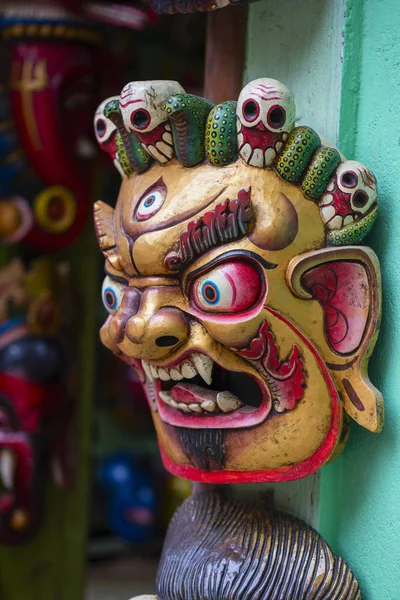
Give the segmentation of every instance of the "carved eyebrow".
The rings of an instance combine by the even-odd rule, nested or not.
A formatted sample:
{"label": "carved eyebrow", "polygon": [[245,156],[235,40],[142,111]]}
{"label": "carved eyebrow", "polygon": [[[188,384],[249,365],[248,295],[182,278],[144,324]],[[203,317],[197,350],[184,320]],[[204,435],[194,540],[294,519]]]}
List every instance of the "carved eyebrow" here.
{"label": "carved eyebrow", "polygon": [[104,270],[105,274],[113,280],[122,284],[127,285],[129,284],[128,280],[122,277],[120,277],[110,273],[107,269],[106,265],[104,268]]}
{"label": "carved eyebrow", "polygon": [[169,252],[164,259],[164,264],[167,269],[174,271],[179,270],[187,265],[213,247],[239,239],[246,235],[251,215],[251,186],[248,190],[242,188],[235,199],[227,199],[222,203],[218,204],[211,210],[194,220],[189,222],[186,229],[180,234],[178,250]]}

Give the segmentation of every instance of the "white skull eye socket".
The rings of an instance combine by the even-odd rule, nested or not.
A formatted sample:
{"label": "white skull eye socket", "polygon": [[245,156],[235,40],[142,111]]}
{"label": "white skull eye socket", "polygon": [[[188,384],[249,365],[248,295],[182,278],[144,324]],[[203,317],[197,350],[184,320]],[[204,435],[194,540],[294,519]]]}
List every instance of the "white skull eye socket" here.
{"label": "white skull eye socket", "polygon": [[130,117],[131,123],[134,129],[141,131],[147,129],[151,122],[151,117],[148,111],[144,108],[140,108],[132,112]]}
{"label": "white skull eye socket", "polygon": [[94,126],[96,138],[99,143],[103,143],[108,140],[110,136],[116,129],[115,125],[108,119],[100,115],[95,117],[95,121]]}
{"label": "white skull eye socket", "polygon": [[343,187],[351,189],[356,187],[358,183],[358,178],[357,174],[353,171],[347,171],[342,174],[341,178],[341,182],[343,186]]}
{"label": "white skull eye socket", "polygon": [[143,194],[136,208],[135,217],[137,221],[144,221],[152,217],[156,213],[158,212],[163,205],[167,194],[167,188],[161,179],[158,182]]}
{"label": "white skull eye socket", "polygon": [[260,107],[257,101],[253,99],[248,99],[243,103],[242,110],[243,117],[246,122],[251,123],[257,120],[260,114]]}
{"label": "white skull eye socket", "polygon": [[358,190],[354,195],[352,199],[352,203],[354,207],[354,208],[359,209],[363,208],[367,205],[369,201],[369,197],[367,193],[366,192],[362,190]]}
{"label": "white skull eye socket", "polygon": [[102,288],[102,300],[105,307],[108,312],[112,314],[116,312],[120,307],[123,296],[125,286],[122,284],[114,280],[110,277],[106,276],[103,283]]}
{"label": "white skull eye socket", "polygon": [[283,127],[286,121],[286,111],[282,106],[278,105],[273,105],[269,110],[267,116],[267,123],[270,128],[275,129],[279,129]]}
{"label": "white skull eye socket", "polygon": [[97,122],[96,123],[96,132],[99,137],[100,138],[104,137],[104,136],[106,132],[106,124],[103,118],[98,118]]}

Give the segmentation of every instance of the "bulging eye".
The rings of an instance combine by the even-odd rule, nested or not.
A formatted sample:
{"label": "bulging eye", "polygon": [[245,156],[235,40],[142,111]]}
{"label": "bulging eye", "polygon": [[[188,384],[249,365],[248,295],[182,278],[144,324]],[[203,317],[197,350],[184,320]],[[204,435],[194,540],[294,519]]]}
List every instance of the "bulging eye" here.
{"label": "bulging eye", "polygon": [[154,215],[163,205],[166,197],[167,190],[162,181],[160,181],[144,194],[137,205],[135,216],[137,221],[145,221]]}
{"label": "bulging eye", "polygon": [[274,129],[278,129],[284,126],[286,119],[286,111],[282,106],[278,105],[273,105],[269,110],[267,114],[267,120],[268,126]]}
{"label": "bulging eye", "polygon": [[194,278],[191,283],[189,290],[190,300],[196,309],[202,312],[219,314],[234,313],[234,314],[247,313],[253,309],[257,309],[264,302],[266,294],[266,281],[261,267],[254,262],[242,260],[233,260],[229,262],[223,262],[218,266]]}
{"label": "bulging eye", "polygon": [[114,280],[110,277],[106,276],[103,283],[102,290],[102,297],[103,303],[106,309],[110,313],[114,313],[119,309],[122,299],[124,291],[124,285]]}
{"label": "bulging eye", "polygon": [[260,113],[260,107],[257,101],[250,98],[244,102],[242,108],[243,116],[246,121],[250,123],[254,122],[259,117]]}

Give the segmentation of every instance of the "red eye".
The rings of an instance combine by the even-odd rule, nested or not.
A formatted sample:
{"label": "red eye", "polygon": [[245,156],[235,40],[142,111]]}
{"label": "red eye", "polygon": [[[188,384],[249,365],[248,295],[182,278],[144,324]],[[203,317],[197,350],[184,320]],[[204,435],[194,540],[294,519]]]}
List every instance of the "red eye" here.
{"label": "red eye", "polygon": [[194,278],[191,284],[189,292],[190,299],[197,310],[204,312],[225,315],[229,313],[234,317],[244,313],[249,317],[248,312],[258,309],[264,302],[266,294],[266,285],[264,271],[258,264],[243,260],[234,260],[221,263],[216,267]]}

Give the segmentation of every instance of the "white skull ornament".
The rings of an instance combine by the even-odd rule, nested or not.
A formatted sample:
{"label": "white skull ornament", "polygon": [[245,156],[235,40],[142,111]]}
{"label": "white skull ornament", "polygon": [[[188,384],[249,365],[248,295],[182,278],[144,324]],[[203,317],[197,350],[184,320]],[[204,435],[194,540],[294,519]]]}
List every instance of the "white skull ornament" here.
{"label": "white skull ornament", "polygon": [[237,124],[239,153],[246,163],[261,168],[270,167],[279,153],[295,123],[295,102],[292,94],[286,86],[276,80],[268,78],[261,78],[251,82],[243,88],[238,100],[237,111],[238,122]]}
{"label": "white skull ornament", "polygon": [[94,118],[94,128],[96,139],[101,148],[110,155],[116,168],[122,177],[124,174],[118,157],[118,153],[116,140],[118,131],[116,125],[108,118],[104,116],[104,109],[107,103],[113,100],[118,100],[119,96],[116,96],[105,99],[97,108]]}
{"label": "white skull ornament", "polygon": [[171,128],[164,106],[165,102],[169,96],[186,92],[178,82],[161,80],[152,82],[130,82],[122,90],[120,97],[120,108],[126,130],[134,133],[148,153],[161,164],[166,163],[174,157],[174,149]]}
{"label": "white skull ornament", "polygon": [[371,211],[377,204],[377,187],[376,180],[372,172],[360,162],[348,160],[340,164],[335,174],[330,181],[324,194],[319,203],[322,218],[326,227],[331,230],[338,230],[357,221]]}

